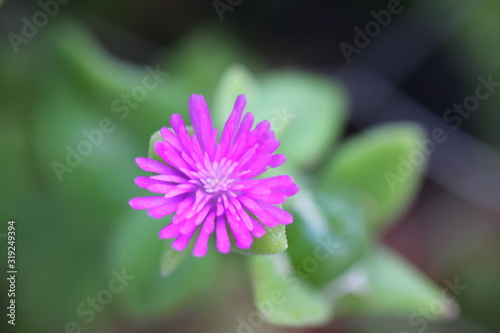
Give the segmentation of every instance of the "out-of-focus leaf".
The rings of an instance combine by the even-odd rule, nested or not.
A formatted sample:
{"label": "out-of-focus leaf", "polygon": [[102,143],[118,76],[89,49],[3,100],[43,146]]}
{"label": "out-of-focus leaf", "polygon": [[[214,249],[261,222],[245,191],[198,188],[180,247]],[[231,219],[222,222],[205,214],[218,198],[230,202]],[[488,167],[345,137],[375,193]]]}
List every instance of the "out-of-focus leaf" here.
{"label": "out-of-focus leaf", "polygon": [[160,131],[155,131],[150,138],[148,153],[148,157],[164,163],[163,159],[157,154],[154,147],[156,142],[161,141],[163,141],[163,138],[161,136]]}
{"label": "out-of-focus leaf", "polygon": [[[457,305],[453,302],[442,299],[442,293],[430,280],[404,260],[388,249],[381,248],[377,250],[369,256],[357,267],[343,279],[339,279],[336,287],[351,294],[341,298],[338,304],[340,312],[349,315],[395,315],[408,316],[418,312],[423,309],[431,313],[435,318],[448,316],[451,311],[457,311]],[[438,302],[443,306],[435,307],[432,305]]]}
{"label": "out-of-focus leaf", "polygon": [[[147,217],[145,213],[140,211],[132,211],[118,222],[116,234],[112,242],[110,264],[117,270],[125,269],[128,274],[135,277],[120,295],[123,307],[132,314],[141,317],[157,316],[173,309],[179,310],[190,300],[200,297],[211,288],[217,278],[218,266],[218,257],[210,253],[202,259],[189,256],[167,277],[162,277],[159,272],[158,265],[164,245],[164,241],[158,238],[158,232],[165,225],[169,223],[169,217],[158,221],[154,221]],[[197,279],[192,277],[203,277],[203,284]]]}
{"label": "out-of-focus leaf", "polygon": [[303,188],[300,192],[290,199],[287,205],[294,216],[294,222],[287,227],[290,243],[289,253],[294,266],[302,271],[307,277],[307,281],[315,285],[321,285],[331,280],[344,272],[366,252],[369,242],[365,219],[359,208],[354,206],[350,201],[338,196],[334,197],[325,194],[312,192]]}
{"label": "out-of-focus leaf", "polygon": [[284,225],[279,225],[272,228],[266,228],[267,231],[265,235],[260,238],[255,239],[250,249],[246,250],[239,249],[235,246],[232,247],[232,251],[235,252],[247,255],[271,255],[279,253],[286,250],[288,248],[288,244],[286,234],[286,230]]}
{"label": "out-of-focus leaf", "polygon": [[171,247],[172,241],[166,241],[160,260],[160,274],[165,277],[168,276],[177,269],[189,253],[189,250],[187,249],[180,251],[175,250]]}
{"label": "out-of-focus leaf", "polygon": [[[132,129],[131,134],[139,140],[145,137],[162,126],[166,126],[170,115],[176,113],[187,116],[187,102],[194,88],[183,81],[182,77],[171,74],[171,67],[165,64],[156,63],[140,66],[112,57],[92,37],[85,29],[71,21],[61,20],[46,32],[47,44],[53,46],[54,53],[53,58],[58,63],[57,70],[62,71],[70,83],[95,106],[91,111],[103,114],[121,124],[120,126]],[[47,71],[46,75],[56,75]]]}
{"label": "out-of-focus leaf", "polygon": [[354,203],[365,211],[371,230],[378,231],[386,227],[398,217],[409,205],[413,199],[421,183],[425,167],[427,163],[427,155],[420,146],[425,138],[423,131],[418,125],[407,123],[395,123],[374,128],[346,141],[320,173],[318,183],[319,188],[327,193],[341,193],[345,196],[350,196]]}
{"label": "out-of-focus leaf", "polygon": [[251,266],[254,297],[257,308],[268,322],[278,325],[297,327],[320,325],[329,321],[333,316],[333,308],[330,302],[325,299],[319,291],[313,288],[293,273],[288,257],[285,252],[274,256],[259,256],[251,257]]}
{"label": "out-of-focus leaf", "polygon": [[247,104],[245,108],[245,112],[255,112],[260,106],[262,98],[258,83],[251,73],[244,66],[237,64],[229,66],[218,83],[211,112],[215,124],[217,128],[222,128],[229,117],[234,105],[236,97],[241,94],[245,94],[247,100]]}
{"label": "out-of-focus leaf", "polygon": [[236,37],[226,30],[221,30],[219,25],[206,25],[198,28],[189,35],[166,56],[165,61],[173,76],[180,76],[182,81],[187,85],[194,89],[193,93],[204,95],[210,106],[212,97],[218,81],[228,66],[236,62],[241,62],[248,65],[255,62],[256,57],[252,55],[250,51],[243,48]]}
{"label": "out-of-focus leaf", "polygon": [[295,71],[282,71],[265,75],[261,80],[262,102],[259,108],[255,111],[256,121],[267,120],[271,122],[272,128],[281,142],[280,152],[286,154],[289,161],[299,166],[312,166],[321,159],[332,143],[339,135],[343,128],[346,115],[347,102],[344,90],[336,83],[331,80],[322,77]]}

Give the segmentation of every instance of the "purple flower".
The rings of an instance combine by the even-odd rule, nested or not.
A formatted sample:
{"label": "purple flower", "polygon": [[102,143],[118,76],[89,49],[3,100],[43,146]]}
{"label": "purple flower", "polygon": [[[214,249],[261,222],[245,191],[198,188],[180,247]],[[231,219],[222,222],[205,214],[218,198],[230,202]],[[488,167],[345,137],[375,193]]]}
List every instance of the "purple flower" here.
{"label": "purple flower", "polygon": [[188,107],[194,133],[190,135],[182,118],[179,114],[172,115],[170,121],[173,130],[164,127],[159,131],[163,140],[155,143],[154,149],[164,162],[142,157],[135,159],[141,169],[158,174],[148,177],[137,177],[134,182],[140,187],[161,195],[157,196],[133,198],[128,203],[135,209],[147,209],[150,217],[159,218],[175,213],[172,222],[160,231],[159,238],[176,238],[171,247],[179,251],[185,249],[193,235],[199,228],[199,233],[193,252],[195,256],[204,256],[207,251],[207,244],[211,234],[215,231],[216,247],[222,253],[230,252],[231,242],[227,231],[230,231],[238,248],[249,249],[255,237],[260,239],[266,232],[265,226],[271,228],[281,224],[285,225],[293,222],[292,215],[276,205],[282,204],[288,196],[294,195],[299,189],[290,176],[285,175],[267,178],[255,178],[270,168],[276,168],[287,160],[283,154],[273,154],[281,143],[276,139],[268,121],[262,121],[251,131],[254,119],[253,113],[246,113],[241,120],[246,101],[245,95],[238,96],[231,114],[226,122],[219,140],[217,140],[217,130],[213,128],[211,117],[205,99],[200,95],[193,94],[190,98]]}

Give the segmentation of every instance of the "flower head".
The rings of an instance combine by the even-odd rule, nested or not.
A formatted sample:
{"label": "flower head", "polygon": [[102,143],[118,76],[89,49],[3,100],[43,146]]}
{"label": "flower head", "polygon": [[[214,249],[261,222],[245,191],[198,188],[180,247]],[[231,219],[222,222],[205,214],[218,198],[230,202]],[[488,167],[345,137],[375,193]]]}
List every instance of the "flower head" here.
{"label": "flower head", "polygon": [[252,129],[254,118],[252,112],[242,115],[246,102],[245,95],[238,96],[231,114],[226,122],[219,140],[213,127],[209,110],[203,96],[194,94],[190,97],[188,106],[194,134],[190,135],[182,118],[179,114],[172,115],[170,121],[172,129],[164,127],[159,131],[163,140],[155,143],[154,150],[164,162],[142,157],[135,159],[141,169],[158,174],[148,177],[139,177],[134,180],[139,187],[161,195],[157,196],[133,198],[129,202],[130,206],[136,209],[147,209],[150,216],[160,218],[175,213],[171,223],[159,232],[159,238],[176,238],[171,247],[180,251],[185,249],[193,235],[199,230],[198,237],[193,251],[194,256],[204,256],[207,251],[207,245],[211,234],[215,232],[216,248],[224,254],[230,251],[231,243],[228,231],[233,235],[237,247],[247,250],[252,244],[254,237],[261,238],[266,232],[265,226],[271,228],[281,224],[286,225],[293,221],[291,214],[277,206],[298,191],[298,187],[290,176],[285,175],[266,178],[255,178],[268,169],[277,167],[285,162],[285,156],[281,154],[273,154],[281,143],[276,139],[268,121],[262,121]]}

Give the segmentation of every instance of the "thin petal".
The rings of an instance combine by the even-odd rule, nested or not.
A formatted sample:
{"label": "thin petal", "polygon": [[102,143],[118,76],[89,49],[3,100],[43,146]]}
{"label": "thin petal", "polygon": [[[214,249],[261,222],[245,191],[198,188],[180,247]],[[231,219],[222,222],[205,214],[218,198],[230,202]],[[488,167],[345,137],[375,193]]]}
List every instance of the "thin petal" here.
{"label": "thin petal", "polygon": [[253,218],[251,218],[253,224],[253,228],[251,231],[254,237],[259,238],[261,238],[266,232],[266,231],[265,227],[261,225],[258,221]]}
{"label": "thin petal", "polygon": [[259,219],[259,221],[268,227],[273,227],[277,226],[280,222],[277,218],[272,215],[262,208],[257,202],[250,198],[244,195],[237,196],[243,206],[244,206],[253,214]]}
{"label": "thin petal", "polygon": [[173,147],[168,143],[164,141],[160,141],[155,143],[155,150],[158,155],[170,165],[174,167],[179,170],[183,168],[188,169],[192,169],[191,167]]}
{"label": "thin petal", "polygon": [[187,152],[192,151],[192,142],[190,136],[188,132],[185,124],[182,118],[179,114],[173,114],[170,119],[170,122],[173,130],[174,130],[183,146],[184,147],[183,151]]}
{"label": "thin petal", "polygon": [[224,216],[219,216],[216,220],[216,247],[219,252],[224,253],[229,253],[230,251],[230,246],[231,246],[229,238],[226,227],[226,223],[225,218]]}
{"label": "thin petal", "polygon": [[293,217],[290,213],[283,209],[274,205],[265,203],[266,202],[260,202],[259,204],[263,209],[274,217],[279,220],[279,223],[285,225],[289,224],[293,222]]}
{"label": "thin petal", "polygon": [[135,159],[136,162],[139,167],[144,170],[161,174],[179,174],[174,169],[170,167],[159,161],[153,159],[141,157]]}
{"label": "thin petal", "polygon": [[142,176],[134,179],[135,184],[139,187],[142,188],[146,188],[152,185],[153,184],[160,183],[164,183],[158,180],[155,180],[149,177]]}
{"label": "thin petal", "polygon": [[159,233],[159,238],[163,239],[167,239],[174,238],[178,236],[180,232],[180,228],[182,227],[182,224],[178,224],[170,223],[170,224],[163,228]]}
{"label": "thin petal", "polygon": [[167,175],[161,174],[163,175],[156,175],[149,177],[153,180],[172,183],[185,183],[188,179],[182,176],[171,175]]}
{"label": "thin petal", "polygon": [[277,192],[282,193],[287,196],[292,196],[296,194],[299,190],[300,189],[298,185],[294,184],[292,184],[286,187],[282,187],[273,189],[273,192]]}
{"label": "thin petal", "polygon": [[166,199],[162,196],[155,196],[151,197],[139,197],[129,200],[129,204],[132,208],[137,209],[148,209],[162,205],[168,203],[168,199]]}
{"label": "thin petal", "polygon": [[245,192],[247,196],[255,200],[268,203],[271,204],[281,204],[285,202],[287,198],[285,194],[281,193],[273,193],[256,195],[256,194]]}
{"label": "thin petal", "polygon": [[275,168],[280,166],[286,162],[286,156],[283,154],[273,154],[271,160],[269,164],[271,168]]}
{"label": "thin petal", "polygon": [[239,95],[236,100],[231,114],[226,122],[222,132],[220,144],[221,148],[221,155],[225,156],[227,153],[230,145],[234,136],[239,123],[241,119],[242,113],[246,105],[246,100],[245,95]]}
{"label": "thin petal", "polygon": [[194,229],[191,233],[187,234],[179,234],[175,240],[172,244],[172,248],[173,248],[178,251],[181,251],[185,249],[188,245],[196,229]]}
{"label": "thin petal", "polygon": [[226,211],[226,217],[230,227],[233,235],[236,241],[237,246],[242,249],[248,249],[252,245],[253,239],[249,231],[246,227],[241,219],[233,214],[231,211]]}
{"label": "thin petal", "polygon": [[164,127],[160,129],[160,134],[163,139],[173,145],[177,150],[181,151],[185,150],[178,136],[168,128]]}
{"label": "thin petal", "polygon": [[215,143],[213,133],[214,131],[210,114],[208,107],[204,98],[202,95],[193,94],[190,98],[188,107],[191,120],[196,136],[202,148],[208,153],[211,158],[213,158],[214,151],[215,147]]}
{"label": "thin petal", "polygon": [[207,252],[208,244],[209,239],[215,228],[215,215],[212,211],[208,216],[203,224],[199,235],[197,241],[193,250],[193,255],[197,257],[201,257],[205,256]]}
{"label": "thin petal", "polygon": [[252,126],[254,121],[254,117],[252,113],[248,112],[250,113],[246,113],[240,125],[233,141],[234,142],[238,141],[240,137],[247,134],[250,130]]}
{"label": "thin petal", "polygon": [[179,202],[170,202],[172,203],[165,204],[161,206],[155,207],[148,210],[148,215],[149,215],[154,218],[158,219],[171,214],[175,212],[176,211],[179,204]]}

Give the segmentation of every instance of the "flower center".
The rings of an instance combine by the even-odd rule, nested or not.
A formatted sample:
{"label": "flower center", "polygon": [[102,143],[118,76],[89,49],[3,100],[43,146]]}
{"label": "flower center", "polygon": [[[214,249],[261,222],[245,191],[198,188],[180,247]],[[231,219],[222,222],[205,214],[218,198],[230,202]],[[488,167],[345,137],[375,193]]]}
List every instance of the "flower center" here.
{"label": "flower center", "polygon": [[216,161],[212,163],[205,163],[205,169],[199,172],[199,179],[206,193],[211,194],[215,194],[224,191],[224,192],[229,190],[234,180],[231,176],[232,171],[233,171],[237,164],[236,162],[229,161],[223,158],[220,162]]}

